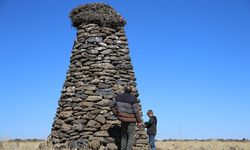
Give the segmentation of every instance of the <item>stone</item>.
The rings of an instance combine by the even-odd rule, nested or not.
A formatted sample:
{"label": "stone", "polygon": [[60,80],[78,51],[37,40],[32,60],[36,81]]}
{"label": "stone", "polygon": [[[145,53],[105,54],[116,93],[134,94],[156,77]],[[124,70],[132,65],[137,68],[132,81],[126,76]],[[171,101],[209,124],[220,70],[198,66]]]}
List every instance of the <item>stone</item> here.
{"label": "stone", "polygon": [[73,130],[69,130],[71,131],[66,133],[69,133],[69,137],[74,136],[80,134],[78,132],[74,132],[76,131],[72,129]]}
{"label": "stone", "polygon": [[89,37],[86,41],[86,42],[91,43],[98,43],[102,42],[103,38],[102,40],[102,37]]}
{"label": "stone", "polygon": [[105,137],[105,141],[108,145],[108,143],[112,143],[116,140],[114,138],[110,137]]}
{"label": "stone", "polygon": [[[74,120],[74,122],[72,123],[77,124],[82,123],[83,124],[87,123],[87,120],[85,119],[81,119],[83,118]],[[86,112],[85,111],[85,113],[86,113]]]}
{"label": "stone", "polygon": [[82,110],[82,107],[77,106],[73,108],[75,109],[74,110],[79,112],[80,111]]}
{"label": "stone", "polygon": [[101,126],[101,124],[96,121],[92,120],[91,120],[87,123],[87,127],[100,128]]}
{"label": "stone", "polygon": [[104,114],[102,115],[107,116],[105,114],[109,113],[108,112],[107,110],[101,110],[100,114]]}
{"label": "stone", "polygon": [[82,116],[86,114],[86,112],[78,112],[74,113],[74,116]]}
{"label": "stone", "polygon": [[103,47],[107,47],[107,44],[103,42],[102,42],[98,43],[98,44]]}
{"label": "stone", "polygon": [[92,67],[96,67],[97,68],[100,67],[98,68],[110,69],[114,69],[114,66],[110,63],[102,63],[98,64],[94,64],[90,66]]}
{"label": "stone", "polygon": [[75,86],[70,86],[66,88],[66,91],[70,93],[70,92],[74,92],[75,88]]}
{"label": "stone", "polygon": [[73,130],[79,131],[83,131],[84,127],[84,125],[80,123],[78,124],[74,124],[72,127]]}
{"label": "stone", "polygon": [[91,119],[91,115],[89,113],[85,114],[85,112],[81,112],[84,114],[82,117],[84,119],[90,120]]}
{"label": "stone", "polygon": [[101,137],[109,137],[109,135],[107,131],[98,131],[94,133],[94,136]]}
{"label": "stone", "polygon": [[97,140],[101,142],[102,143],[106,142],[105,141],[105,138],[103,137],[97,137],[93,136],[92,140]]}
{"label": "stone", "polygon": [[110,106],[111,100],[107,99],[103,99],[95,104],[98,104],[96,105],[105,106]]}
{"label": "stone", "polygon": [[72,123],[70,122],[74,121],[74,117],[69,117],[63,122],[68,123]]}
{"label": "stone", "polygon": [[108,130],[111,126],[112,128],[112,124],[104,124],[101,128],[101,130]]}
{"label": "stone", "polygon": [[102,111],[99,109],[95,109],[89,112],[89,113],[93,115],[96,115],[100,113]]}
{"label": "stone", "polygon": [[108,143],[105,149],[106,150],[117,150],[119,148],[113,143]]}
{"label": "stone", "polygon": [[71,126],[67,124],[64,123],[61,127],[61,129],[60,130],[64,132],[68,132],[71,128]]}
{"label": "stone", "polygon": [[97,128],[91,128],[87,127],[82,130],[87,131],[92,131],[90,132],[94,131],[97,131]]}
{"label": "stone", "polygon": [[108,45],[108,48],[113,49],[119,49],[119,46],[113,45]]}
{"label": "stone", "polygon": [[107,49],[105,50],[104,50],[100,53],[104,55],[105,55],[109,54],[113,52],[111,49]]}
{"label": "stone", "polygon": [[140,139],[136,141],[136,143],[141,144],[147,144],[148,142],[148,140],[146,139]]}
{"label": "stone", "polygon": [[94,84],[98,84],[100,81],[100,79],[93,79],[90,83]]}
{"label": "stone", "polygon": [[95,47],[94,49],[99,51],[104,50],[107,48],[105,47]]}
{"label": "stone", "polygon": [[[99,109],[104,111],[105,110],[111,110],[109,105],[108,107],[97,106]],[[100,112],[101,112],[101,111],[100,110]]]}
{"label": "stone", "polygon": [[93,54],[98,54],[100,52],[97,50],[89,50],[88,53]]}
{"label": "stone", "polygon": [[114,97],[114,93],[115,94],[113,90],[111,88],[107,88],[105,89],[98,89],[96,92],[97,95],[103,96],[107,96]]}
{"label": "stone", "polygon": [[59,125],[60,127],[63,123],[63,120],[59,119],[58,118],[55,122],[55,124]]}
{"label": "stone", "polygon": [[101,145],[99,149],[100,150],[105,150],[105,147]]}
{"label": "stone", "polygon": [[85,94],[88,95],[94,95],[94,92],[92,91],[85,91]]}
{"label": "stone", "polygon": [[111,86],[111,85],[104,83],[99,83],[98,86],[98,88],[103,89],[112,87]]}
{"label": "stone", "polygon": [[81,136],[77,135],[73,135],[75,136],[70,136],[69,140],[70,139],[71,140],[77,139]]}
{"label": "stone", "polygon": [[89,142],[89,147],[94,150],[98,150],[101,144],[100,141],[96,140],[93,140]]}
{"label": "stone", "polygon": [[141,135],[146,135],[148,133],[144,130],[139,130],[134,133]]}
{"label": "stone", "polygon": [[88,86],[83,86],[83,89],[89,91],[93,91],[97,89],[96,86],[92,85],[86,85]]}
{"label": "stone", "polygon": [[[40,143],[38,147],[39,149],[40,150],[46,150],[46,144],[47,143],[44,142]],[[4,147],[0,147],[2,150],[3,148]]]}
{"label": "stone", "polygon": [[87,101],[95,102],[98,101],[102,100],[102,96],[88,96]]}
{"label": "stone", "polygon": [[[108,117],[114,116],[113,113],[114,112],[108,112],[110,113],[105,113],[104,116],[106,118],[110,118]],[[116,119],[117,121],[117,118]]]}
{"label": "stone", "polygon": [[98,115],[95,119],[96,121],[102,124],[104,124],[106,121],[105,117],[102,115]]}
{"label": "stone", "polygon": [[85,143],[89,142],[85,139],[84,140],[81,136],[81,138],[79,138],[76,140],[77,139],[69,141],[69,148],[68,149],[75,150],[78,149],[76,150],[83,149],[81,150],[88,149],[88,145]]}
{"label": "stone", "polygon": [[64,111],[71,111],[72,109],[72,107],[68,106],[64,108]]}
{"label": "stone", "polygon": [[73,111],[63,111],[65,112],[61,112],[58,117],[62,119],[65,119],[71,117],[73,113]]}
{"label": "stone", "polygon": [[116,124],[120,124],[120,121],[118,120],[107,120],[106,123],[115,125]]}
{"label": "stone", "polygon": [[80,106],[85,107],[91,107],[95,104],[92,102],[82,102],[81,101]]}

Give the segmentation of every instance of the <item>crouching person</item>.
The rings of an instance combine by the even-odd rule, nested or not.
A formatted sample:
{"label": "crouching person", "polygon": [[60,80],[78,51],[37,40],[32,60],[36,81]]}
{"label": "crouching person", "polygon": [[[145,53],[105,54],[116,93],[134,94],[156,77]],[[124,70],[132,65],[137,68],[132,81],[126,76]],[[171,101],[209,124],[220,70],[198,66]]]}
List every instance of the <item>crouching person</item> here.
{"label": "crouching person", "polygon": [[111,104],[111,109],[112,111],[121,122],[122,133],[121,144],[121,150],[131,150],[134,142],[134,135],[136,124],[137,122],[140,127],[141,125],[142,120],[141,117],[141,112],[140,114],[141,109],[137,99],[134,95],[131,94],[132,90],[132,87],[130,86],[126,86],[125,88],[125,92],[122,94],[118,94],[115,98]]}
{"label": "crouching person", "polygon": [[148,118],[149,116],[149,121],[144,123],[144,124],[147,129],[147,133],[149,137],[149,143],[152,149],[152,150],[156,150],[155,141],[155,137],[157,133],[157,120],[156,115],[155,117],[152,110],[149,110],[147,113]]}

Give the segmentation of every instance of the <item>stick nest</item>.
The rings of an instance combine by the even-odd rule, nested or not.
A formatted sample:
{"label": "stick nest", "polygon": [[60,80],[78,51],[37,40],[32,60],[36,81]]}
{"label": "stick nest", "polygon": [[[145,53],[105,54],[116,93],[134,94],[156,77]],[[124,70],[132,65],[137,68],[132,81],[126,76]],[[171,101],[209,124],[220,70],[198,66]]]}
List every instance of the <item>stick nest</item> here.
{"label": "stick nest", "polygon": [[112,7],[106,4],[100,3],[94,3],[92,4],[88,4],[79,6],[71,11],[70,16],[72,23],[73,26],[77,28],[81,25],[85,25],[93,23],[97,24],[100,26],[110,27],[113,28],[125,26],[126,22],[122,17],[122,16],[115,11]]}

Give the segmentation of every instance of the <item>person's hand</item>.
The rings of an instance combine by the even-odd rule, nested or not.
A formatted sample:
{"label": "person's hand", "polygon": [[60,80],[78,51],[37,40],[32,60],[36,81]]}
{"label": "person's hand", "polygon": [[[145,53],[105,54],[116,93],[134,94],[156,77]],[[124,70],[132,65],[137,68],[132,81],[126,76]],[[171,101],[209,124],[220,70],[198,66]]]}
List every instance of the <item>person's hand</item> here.
{"label": "person's hand", "polygon": [[136,125],[140,128],[142,125],[141,121],[140,123],[139,123]]}

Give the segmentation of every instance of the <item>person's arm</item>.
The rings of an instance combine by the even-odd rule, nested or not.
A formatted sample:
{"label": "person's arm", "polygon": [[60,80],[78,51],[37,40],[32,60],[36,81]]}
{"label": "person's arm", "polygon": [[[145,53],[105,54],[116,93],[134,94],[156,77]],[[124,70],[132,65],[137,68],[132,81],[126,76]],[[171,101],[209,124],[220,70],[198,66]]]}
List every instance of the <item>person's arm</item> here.
{"label": "person's arm", "polygon": [[153,120],[151,116],[149,120],[149,121],[144,123],[146,127],[147,128],[148,128],[153,124]]}
{"label": "person's arm", "polygon": [[139,104],[140,103],[134,103],[133,106],[133,110],[136,120],[137,123],[141,123],[142,122],[141,115],[141,108]]}

